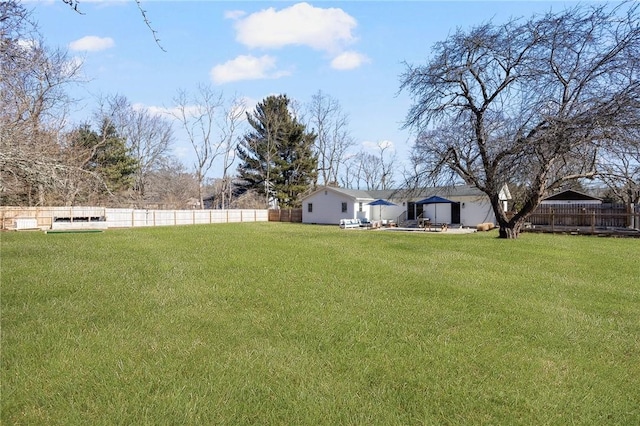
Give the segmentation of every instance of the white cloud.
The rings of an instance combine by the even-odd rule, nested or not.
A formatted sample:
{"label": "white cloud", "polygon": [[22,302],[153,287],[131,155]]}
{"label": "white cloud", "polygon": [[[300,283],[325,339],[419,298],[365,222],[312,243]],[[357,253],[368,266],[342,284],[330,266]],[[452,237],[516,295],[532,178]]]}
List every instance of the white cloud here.
{"label": "white cloud", "polygon": [[230,10],[224,12],[224,17],[225,19],[229,19],[236,20],[246,15],[246,12],[245,12],[241,10]]}
{"label": "white cloud", "polygon": [[82,58],[74,56],[65,62],[63,70],[69,77],[74,75],[79,76],[83,78],[82,69],[84,62]]}
{"label": "white cloud", "polygon": [[338,70],[349,70],[357,68],[365,63],[370,62],[369,58],[362,54],[352,51],[348,51],[342,53],[336,57],[331,61],[331,67]]}
{"label": "white cloud", "polygon": [[134,111],[146,111],[151,114],[154,115],[166,116],[167,118],[171,118],[180,111],[175,107],[169,108],[163,106],[159,106],[147,105],[140,103],[133,103],[131,106]]}
{"label": "white cloud", "polygon": [[385,140],[378,142],[378,144],[377,144],[380,149],[384,149],[387,148],[393,151],[395,150],[395,146],[393,142],[388,140]]}
{"label": "white cloud", "polygon": [[[145,105],[141,103],[135,103],[131,105],[134,111],[146,111],[151,114],[161,116],[167,119],[174,120],[176,116],[180,116],[181,112],[180,108],[176,107],[155,106],[151,105]],[[195,115],[199,113],[199,107],[196,105],[187,105],[185,108],[185,113],[187,116],[191,115]]]}
{"label": "white cloud", "polygon": [[236,40],[251,48],[279,48],[289,45],[305,45],[320,51],[336,52],[355,41],[352,31],[357,25],[356,20],[340,8],[316,8],[307,3],[299,3],[290,7],[277,11],[273,8],[266,9],[252,14],[236,22],[235,26],[237,33]]}
{"label": "white cloud", "polygon": [[70,43],[69,48],[73,51],[99,51],[111,48],[116,45],[113,39],[109,37],[86,36]]}
{"label": "white cloud", "polygon": [[348,152],[343,155],[342,159],[345,161],[349,160],[357,156],[357,153],[348,153]]}
{"label": "white cloud", "polygon": [[29,39],[20,39],[17,41],[17,45],[21,48],[25,50],[31,50],[35,49],[39,47],[39,44],[37,40]]}
{"label": "white cloud", "polygon": [[191,150],[188,146],[182,145],[178,145],[173,148],[173,154],[177,157],[181,159],[187,159],[191,154]]}
{"label": "white cloud", "polygon": [[173,112],[177,112],[176,109],[167,108],[162,106],[148,106],[144,104],[140,103],[133,103],[131,106],[134,111],[146,111],[151,114],[156,115],[167,116],[171,116]]}
{"label": "white cloud", "polygon": [[378,142],[366,141],[362,142],[362,147],[366,150],[372,152],[379,153],[382,149],[386,149],[391,152],[395,151],[395,146],[393,142],[388,140],[383,140]]}
{"label": "white cloud", "polygon": [[270,78],[278,78],[289,74],[288,72],[275,70],[276,66],[276,60],[273,56],[265,55],[259,57],[255,57],[251,55],[240,55],[234,59],[213,67],[210,73],[212,81],[216,84],[222,84],[235,81],[263,79]]}

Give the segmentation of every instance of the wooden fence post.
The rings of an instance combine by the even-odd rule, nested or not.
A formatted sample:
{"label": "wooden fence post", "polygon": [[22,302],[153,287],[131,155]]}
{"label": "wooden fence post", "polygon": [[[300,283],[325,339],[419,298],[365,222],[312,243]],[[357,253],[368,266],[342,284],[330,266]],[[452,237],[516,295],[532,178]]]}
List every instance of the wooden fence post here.
{"label": "wooden fence post", "polygon": [[554,230],[554,212],[555,211],[551,210],[550,217],[551,231],[553,234]]}
{"label": "wooden fence post", "polygon": [[594,234],[595,234],[595,229],[596,215],[595,211],[592,212],[591,225],[591,233]]}

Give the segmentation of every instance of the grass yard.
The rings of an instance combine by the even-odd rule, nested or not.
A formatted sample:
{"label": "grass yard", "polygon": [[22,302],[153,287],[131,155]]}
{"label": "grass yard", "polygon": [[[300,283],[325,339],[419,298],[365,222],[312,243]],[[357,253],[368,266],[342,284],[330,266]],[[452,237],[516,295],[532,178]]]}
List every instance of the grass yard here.
{"label": "grass yard", "polygon": [[639,240],[526,234],[516,241],[498,240],[495,233],[459,235],[341,230],[336,227],[273,223],[255,223],[117,230],[91,234],[5,233],[1,234],[2,424],[61,425],[153,424],[406,425],[413,424],[640,425],[640,245]]}

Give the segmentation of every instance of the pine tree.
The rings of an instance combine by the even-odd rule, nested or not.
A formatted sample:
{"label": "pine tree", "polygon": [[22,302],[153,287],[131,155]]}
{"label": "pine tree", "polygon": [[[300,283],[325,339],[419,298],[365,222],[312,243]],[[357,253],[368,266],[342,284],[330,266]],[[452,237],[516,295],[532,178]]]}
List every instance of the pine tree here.
{"label": "pine tree", "polygon": [[79,128],[73,142],[75,147],[86,150],[88,154],[83,169],[99,174],[108,190],[113,193],[126,190],[132,187],[138,166],[137,160],[131,156],[124,139],[118,136],[114,126],[106,121],[102,124],[100,133],[95,132],[88,125],[84,125]]}
{"label": "pine tree", "polygon": [[288,108],[289,100],[285,94],[278,96],[270,96],[257,105],[253,114],[247,114],[248,122],[254,130],[244,136],[238,147],[238,156],[241,161],[238,170],[241,181],[240,186],[244,191],[254,190],[263,195],[268,205],[271,200],[276,200],[279,207],[300,207],[299,195],[309,188],[315,180],[317,172],[317,156],[312,152],[316,135],[306,131],[306,126],[293,117]]}

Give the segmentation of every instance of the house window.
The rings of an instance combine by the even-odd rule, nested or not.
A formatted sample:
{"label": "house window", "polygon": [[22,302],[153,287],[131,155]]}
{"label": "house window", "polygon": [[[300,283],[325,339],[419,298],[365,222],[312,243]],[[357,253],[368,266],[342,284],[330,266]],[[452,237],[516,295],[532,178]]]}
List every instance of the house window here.
{"label": "house window", "polygon": [[362,212],[363,210],[363,204],[361,201],[359,204],[359,212]]}
{"label": "house window", "polygon": [[346,213],[347,211],[347,204],[346,202],[342,202],[342,213]]}
{"label": "house window", "polygon": [[313,211],[313,205],[312,203],[308,203],[308,213],[312,213]]}

